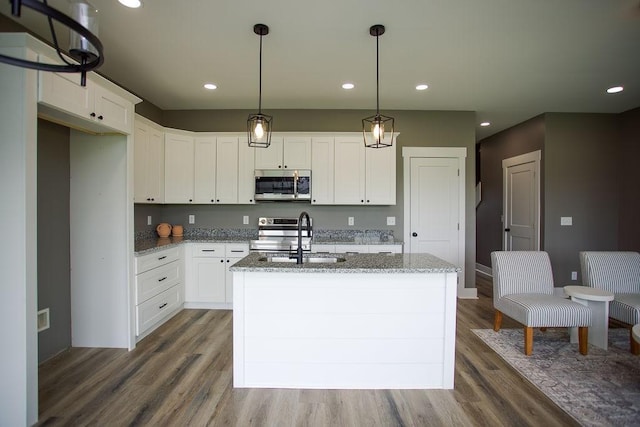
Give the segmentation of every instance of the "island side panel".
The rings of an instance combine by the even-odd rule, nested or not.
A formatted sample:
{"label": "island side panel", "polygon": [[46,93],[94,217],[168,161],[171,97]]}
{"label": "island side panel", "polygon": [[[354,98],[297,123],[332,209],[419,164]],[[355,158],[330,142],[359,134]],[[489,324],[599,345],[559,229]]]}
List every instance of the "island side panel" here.
{"label": "island side panel", "polygon": [[[381,273],[371,274],[236,272],[234,276],[234,293],[243,295],[242,300],[234,299],[234,387],[330,388],[453,388],[453,372],[444,372],[452,367],[455,350],[455,280],[447,282],[447,276],[456,277],[450,273]],[[454,312],[453,325],[447,324],[450,311]],[[446,307],[449,295],[453,295],[453,307]],[[446,337],[452,330],[453,337]]]}
{"label": "island side panel", "polygon": [[443,389],[454,389],[455,355],[456,327],[457,294],[458,276],[456,273],[445,273],[446,288],[445,305],[445,313],[444,326],[445,330],[444,339],[445,339],[444,346]]}

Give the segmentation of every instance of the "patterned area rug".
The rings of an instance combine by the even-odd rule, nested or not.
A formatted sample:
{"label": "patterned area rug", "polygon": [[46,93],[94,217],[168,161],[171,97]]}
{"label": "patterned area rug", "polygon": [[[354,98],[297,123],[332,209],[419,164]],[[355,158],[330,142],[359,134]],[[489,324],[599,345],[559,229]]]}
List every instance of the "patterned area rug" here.
{"label": "patterned area rug", "polygon": [[548,329],[545,333],[534,329],[534,348],[531,356],[524,356],[524,338],[522,329],[503,329],[498,332],[488,329],[473,330],[473,332],[507,362],[581,424],[587,426],[640,426],[640,356],[633,356],[629,351],[629,332],[625,329],[609,329],[609,346],[607,351],[590,345],[588,356],[579,355],[577,343],[571,345],[566,329]]}

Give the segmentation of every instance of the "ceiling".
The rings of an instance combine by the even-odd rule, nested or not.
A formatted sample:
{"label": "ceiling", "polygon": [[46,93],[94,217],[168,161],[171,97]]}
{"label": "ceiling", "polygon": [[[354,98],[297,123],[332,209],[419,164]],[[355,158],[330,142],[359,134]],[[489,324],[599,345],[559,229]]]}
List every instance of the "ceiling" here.
{"label": "ceiling", "polygon": [[[376,39],[368,34],[371,24],[384,24],[387,32],[379,38],[380,64],[380,112],[392,110],[449,110],[477,112],[477,140],[545,112],[577,112],[618,113],[640,106],[640,0],[406,0],[401,2],[373,0],[273,0],[269,1],[241,0],[144,0],[141,9],[128,9],[114,0],[91,0],[92,5],[99,9],[100,23],[99,36],[105,48],[105,61],[99,72],[164,110],[215,109],[258,109],[259,37],[252,31],[255,23],[268,24],[271,32],[263,38],[262,109],[376,109]],[[45,18],[27,9],[16,21],[50,41]],[[49,0],[50,5],[68,13],[68,0]],[[605,93],[606,88],[621,84],[626,90],[614,95]],[[10,16],[10,3],[0,1],[0,13]],[[63,48],[67,49],[67,31],[59,30]],[[210,92],[202,87],[205,82],[215,83],[219,88]],[[354,82],[355,88],[348,91],[341,88],[343,82]],[[430,86],[423,92],[414,87],[423,82]],[[479,127],[481,121],[491,121],[491,126]],[[396,120],[396,128],[402,131],[402,123]]]}

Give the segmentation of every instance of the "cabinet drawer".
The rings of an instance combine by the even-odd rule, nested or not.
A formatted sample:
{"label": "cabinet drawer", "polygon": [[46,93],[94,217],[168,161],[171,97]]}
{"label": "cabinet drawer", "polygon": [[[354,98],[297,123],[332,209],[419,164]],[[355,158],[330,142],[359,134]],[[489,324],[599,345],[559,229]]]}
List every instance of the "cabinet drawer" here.
{"label": "cabinet drawer", "polygon": [[391,244],[389,245],[369,245],[369,253],[402,253],[402,245]]}
{"label": "cabinet drawer", "polygon": [[369,253],[369,249],[367,245],[359,244],[336,244],[335,249],[336,253],[358,254],[359,253]]}
{"label": "cabinet drawer", "polygon": [[225,256],[225,244],[220,243],[218,244],[198,244],[194,245],[192,255],[194,257],[219,257],[221,258]]}
{"label": "cabinet drawer", "polygon": [[173,262],[145,272],[136,276],[136,304],[139,304],[181,282],[181,263],[177,261]]}
{"label": "cabinet drawer", "polygon": [[180,259],[180,247],[176,247],[165,250],[141,256],[135,258],[135,274],[139,274],[170,262]]}
{"label": "cabinet drawer", "polygon": [[182,302],[180,286],[178,285],[169,289],[141,304],[136,307],[136,334],[140,335],[167,315],[177,309]]}
{"label": "cabinet drawer", "polygon": [[335,245],[329,244],[313,244],[312,242],[311,247],[311,253],[335,253],[336,249]]}
{"label": "cabinet drawer", "polygon": [[242,258],[246,257],[249,253],[249,245],[243,243],[241,244],[226,244],[225,256],[228,258]]}

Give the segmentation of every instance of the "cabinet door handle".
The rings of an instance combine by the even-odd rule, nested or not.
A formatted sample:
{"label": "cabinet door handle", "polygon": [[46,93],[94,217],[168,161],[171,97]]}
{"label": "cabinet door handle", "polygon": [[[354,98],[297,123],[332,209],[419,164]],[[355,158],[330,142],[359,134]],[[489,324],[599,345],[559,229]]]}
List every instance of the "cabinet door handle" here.
{"label": "cabinet door handle", "polygon": [[419,235],[415,232],[413,232],[412,235],[413,237],[417,237]]}
{"label": "cabinet door handle", "polygon": [[159,257],[158,260],[162,260],[168,257],[166,256],[161,256],[163,257]]}
{"label": "cabinet door handle", "polygon": [[98,117],[99,120],[103,120],[103,116],[101,115],[99,116]]}
{"label": "cabinet door handle", "polygon": [[220,262],[223,263],[225,261],[221,259]]}
{"label": "cabinet door handle", "polygon": [[165,303],[161,305],[160,304],[159,309],[161,309],[168,305],[168,303]]}
{"label": "cabinet door handle", "polygon": [[164,277],[160,279],[158,279],[158,282],[161,282],[167,279],[166,275],[165,277]]}
{"label": "cabinet door handle", "polygon": [[229,263],[230,261],[231,260],[227,259],[226,262]]}
{"label": "cabinet door handle", "polygon": [[504,232],[505,231],[506,232],[510,232],[510,228],[505,228]]}
{"label": "cabinet door handle", "polygon": [[93,111],[90,115],[90,117],[96,117],[96,113],[94,112]]}

